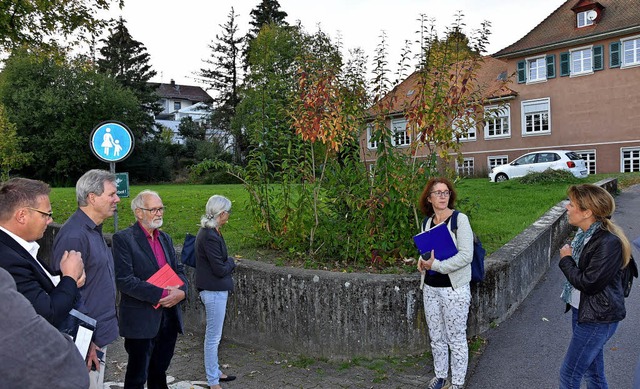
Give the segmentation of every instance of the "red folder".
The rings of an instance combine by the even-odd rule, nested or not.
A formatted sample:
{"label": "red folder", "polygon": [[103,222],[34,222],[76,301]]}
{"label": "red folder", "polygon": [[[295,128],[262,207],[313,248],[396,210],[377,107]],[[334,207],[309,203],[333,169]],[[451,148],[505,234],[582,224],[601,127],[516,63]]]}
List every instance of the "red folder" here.
{"label": "red folder", "polygon": [[[184,285],[184,283],[175,272],[168,263],[160,269],[150,277],[147,281],[152,284],[163,289],[169,286],[180,286]],[[153,307],[157,308],[161,305],[158,304]]]}

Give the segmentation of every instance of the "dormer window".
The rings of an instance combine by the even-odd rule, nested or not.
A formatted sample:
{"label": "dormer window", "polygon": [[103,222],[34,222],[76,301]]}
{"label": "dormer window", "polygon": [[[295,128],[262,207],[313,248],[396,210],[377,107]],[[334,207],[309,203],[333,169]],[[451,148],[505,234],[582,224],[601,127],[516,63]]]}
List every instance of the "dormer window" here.
{"label": "dormer window", "polygon": [[580,28],[593,25],[595,20],[597,17],[597,12],[594,10],[590,10],[586,11],[577,13],[577,27]]}
{"label": "dormer window", "polygon": [[575,26],[578,28],[583,28],[587,27],[592,26],[600,22],[604,15],[605,7],[597,1],[591,0],[580,0],[571,10],[575,13],[576,18],[576,22]]}

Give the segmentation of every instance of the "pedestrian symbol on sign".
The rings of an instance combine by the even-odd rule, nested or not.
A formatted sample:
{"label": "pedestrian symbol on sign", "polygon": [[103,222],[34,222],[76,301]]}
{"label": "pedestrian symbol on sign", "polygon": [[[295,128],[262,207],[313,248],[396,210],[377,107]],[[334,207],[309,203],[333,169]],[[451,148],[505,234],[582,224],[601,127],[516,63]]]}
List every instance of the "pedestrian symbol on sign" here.
{"label": "pedestrian symbol on sign", "polygon": [[91,135],[90,145],[93,152],[98,158],[106,162],[117,162],[125,159],[129,156],[133,149],[134,143],[134,139],[132,133],[124,124],[117,122],[104,122],[97,126],[93,131]]}

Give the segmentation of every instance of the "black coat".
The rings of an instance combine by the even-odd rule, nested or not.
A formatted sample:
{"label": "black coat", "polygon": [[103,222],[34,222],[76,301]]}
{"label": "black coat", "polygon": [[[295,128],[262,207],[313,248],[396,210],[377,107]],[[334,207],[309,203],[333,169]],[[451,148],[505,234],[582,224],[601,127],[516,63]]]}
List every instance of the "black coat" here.
{"label": "black coat", "polygon": [[577,266],[572,256],[565,256],[560,260],[559,265],[566,278],[575,288],[581,292],[578,313],[578,322],[607,323],[621,321],[626,315],[623,291],[623,286],[621,278],[622,272],[622,245],[618,237],[607,230],[599,229],[592,236],[583,249]]}
{"label": "black coat", "polygon": [[[12,275],[17,285],[17,290],[29,300],[37,313],[45,318],[48,322],[57,327],[67,318],[69,312],[80,298],[76,282],[72,277],[66,276],[61,277],[60,281],[56,287],[36,261],[21,245],[5,232],[0,230],[0,265]],[[41,263],[51,275],[61,275],[61,273],[54,271],[45,263]]]}
{"label": "black coat", "polygon": [[[117,288],[121,291],[121,298],[119,306],[119,323],[120,335],[126,338],[139,339],[155,338],[160,328],[163,307],[154,308],[162,296],[163,289],[145,281],[160,269],[145,233],[137,222],[131,226],[114,234],[113,239],[114,264]],[[159,231],[158,237],[164,252],[167,262],[185,284],[179,288],[187,293],[188,286],[182,263],[177,260],[171,238],[164,231]],[[175,309],[178,322],[178,330],[182,334],[182,315],[181,302],[169,309]]]}
{"label": "black coat", "polygon": [[232,274],[236,266],[234,259],[228,256],[227,246],[222,236],[216,229],[206,228],[200,228],[196,238],[195,248],[196,256],[196,286],[199,291],[203,290],[212,291],[233,291],[233,283]]}

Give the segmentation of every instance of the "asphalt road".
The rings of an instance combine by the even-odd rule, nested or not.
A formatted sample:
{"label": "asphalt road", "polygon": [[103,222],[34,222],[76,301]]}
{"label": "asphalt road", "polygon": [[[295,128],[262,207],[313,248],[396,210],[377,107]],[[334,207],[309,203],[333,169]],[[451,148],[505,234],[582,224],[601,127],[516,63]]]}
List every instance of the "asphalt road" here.
{"label": "asphalt road", "polygon": [[[564,277],[558,267],[559,253],[555,253],[551,260],[550,267],[545,276],[509,319],[497,327],[486,332],[487,346],[470,373],[466,389],[508,388],[558,388],[559,370],[571,337],[571,317],[569,313],[564,314],[564,304],[559,298]],[[640,352],[640,281],[636,279],[631,294],[626,300],[627,317],[620,324],[617,331],[607,344],[605,350],[606,375],[611,389],[626,389],[632,387],[633,375]],[[640,235],[640,184],[627,189],[615,198],[617,206],[613,220],[622,227],[631,241]],[[634,249],[634,257],[640,258],[638,251]]]}

